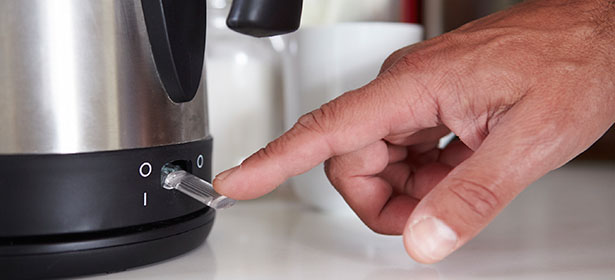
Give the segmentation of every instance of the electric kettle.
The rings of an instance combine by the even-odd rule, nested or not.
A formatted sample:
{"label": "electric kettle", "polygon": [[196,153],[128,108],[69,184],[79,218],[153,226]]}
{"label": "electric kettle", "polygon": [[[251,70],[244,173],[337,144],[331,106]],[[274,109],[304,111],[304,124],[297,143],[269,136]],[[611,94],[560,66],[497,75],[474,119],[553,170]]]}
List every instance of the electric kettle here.
{"label": "electric kettle", "polygon": [[[180,193],[164,189],[161,185],[162,168],[169,163],[205,180],[211,180],[211,157],[212,139],[209,134],[206,107],[206,84],[203,78],[206,19],[206,0],[7,0],[0,2],[0,142],[0,279],[63,277],[116,271],[152,263],[187,252],[202,243],[212,228],[215,211]],[[302,0],[234,0],[226,25],[239,32],[257,37],[277,35],[298,29]]]}

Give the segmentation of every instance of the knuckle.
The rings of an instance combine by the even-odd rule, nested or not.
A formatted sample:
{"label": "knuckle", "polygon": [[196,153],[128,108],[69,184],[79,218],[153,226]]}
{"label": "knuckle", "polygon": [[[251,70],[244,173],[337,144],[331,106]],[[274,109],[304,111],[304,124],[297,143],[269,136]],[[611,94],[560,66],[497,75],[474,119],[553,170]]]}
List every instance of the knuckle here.
{"label": "knuckle", "polygon": [[395,64],[395,62],[399,59],[398,55],[399,57],[398,51],[396,51],[388,57],[385,60],[382,64],[380,69],[379,73],[382,73],[389,69],[391,66]]}
{"label": "knuckle", "polygon": [[365,223],[367,227],[375,233],[385,235],[393,234],[391,232],[383,227],[376,223]]}
{"label": "knuckle", "polygon": [[402,233],[402,230],[397,226],[393,226],[389,223],[385,222],[385,220],[381,218],[375,216],[375,217],[366,218],[362,218],[363,223],[371,230],[375,233],[385,235],[398,235]]}
{"label": "knuckle", "polygon": [[454,182],[449,189],[450,191],[459,201],[467,206],[469,210],[482,220],[490,218],[494,215],[501,206],[501,202],[497,194],[489,187],[486,184],[467,179],[459,178]]}
{"label": "knuckle", "polygon": [[283,154],[285,139],[284,137],[277,139],[269,143],[264,147],[258,150],[254,155],[256,157],[260,159],[268,159],[273,158],[275,154],[276,155]]}
{"label": "knuckle", "polygon": [[340,174],[341,176],[340,168],[340,164],[336,157],[334,157],[329,159],[324,162],[324,170],[327,177],[333,186],[337,188],[340,184]]}
{"label": "knuckle", "polygon": [[399,54],[395,57],[396,59],[390,69],[396,71],[407,72],[411,72],[418,75],[431,71],[436,71],[440,69],[443,64],[448,64],[452,62],[445,54],[449,53],[455,49],[455,45],[449,34],[444,34],[421,43],[413,45],[403,54]]}
{"label": "knuckle", "polygon": [[255,156],[259,159],[266,159],[271,158],[272,150],[271,146],[269,143],[267,146],[258,150],[255,154]]}
{"label": "knuckle", "polygon": [[375,233],[380,234],[390,234],[390,232],[383,224],[380,220],[378,216],[379,215],[375,215],[371,214],[371,215],[363,213],[357,213],[357,215],[362,222],[372,231]]}
{"label": "knuckle", "polygon": [[310,132],[318,133],[318,134],[322,133],[322,128],[317,118],[318,113],[314,111],[311,111],[301,116],[298,120],[296,124],[297,127],[301,129],[306,130]]}
{"label": "knuckle", "polygon": [[324,168],[325,174],[329,180],[336,188],[342,184],[345,180],[353,176],[356,172],[357,168],[347,161],[349,160],[345,154],[341,156],[336,156],[329,159],[324,162]]}
{"label": "knuckle", "polygon": [[380,73],[384,72],[385,71],[395,64],[399,59],[407,54],[412,52],[416,47],[418,45],[414,44],[397,50],[390,54],[385,60],[382,64],[380,71]]}
{"label": "knuckle", "polygon": [[425,58],[424,58],[418,53],[412,53],[402,56],[397,62],[400,68],[398,69],[404,71],[420,72],[424,69],[426,68],[426,63]]}
{"label": "knuckle", "polygon": [[334,110],[330,107],[332,107],[331,103],[326,103],[319,108],[310,112],[305,114],[299,118],[296,125],[306,130],[320,135],[325,134],[329,129],[331,120],[335,117]]}

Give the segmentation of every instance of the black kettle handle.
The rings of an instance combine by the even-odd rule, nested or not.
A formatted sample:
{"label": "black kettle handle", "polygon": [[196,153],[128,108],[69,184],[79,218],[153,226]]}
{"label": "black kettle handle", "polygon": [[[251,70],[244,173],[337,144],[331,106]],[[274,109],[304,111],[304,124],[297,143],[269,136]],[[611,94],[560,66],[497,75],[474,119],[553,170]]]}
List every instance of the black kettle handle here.
{"label": "black kettle handle", "polygon": [[292,32],[299,29],[303,0],[234,0],[227,20],[227,26],[233,30],[240,33],[256,37],[265,37],[278,35]]}

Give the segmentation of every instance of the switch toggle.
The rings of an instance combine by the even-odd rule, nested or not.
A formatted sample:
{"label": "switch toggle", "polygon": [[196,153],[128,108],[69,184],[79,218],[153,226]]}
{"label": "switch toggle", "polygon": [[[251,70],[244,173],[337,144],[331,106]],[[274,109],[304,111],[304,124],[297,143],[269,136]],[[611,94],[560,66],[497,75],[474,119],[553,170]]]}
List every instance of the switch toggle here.
{"label": "switch toggle", "polygon": [[177,190],[216,210],[228,208],[234,205],[237,201],[216,192],[210,183],[194,175],[189,173],[175,165],[167,164],[162,169],[162,184],[165,189],[172,190]]}

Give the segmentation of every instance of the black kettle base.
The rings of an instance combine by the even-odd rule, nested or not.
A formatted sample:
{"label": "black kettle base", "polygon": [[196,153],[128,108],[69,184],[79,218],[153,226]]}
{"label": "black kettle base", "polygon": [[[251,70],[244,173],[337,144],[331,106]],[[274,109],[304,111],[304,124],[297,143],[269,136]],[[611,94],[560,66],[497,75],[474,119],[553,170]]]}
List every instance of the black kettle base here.
{"label": "black kettle base", "polygon": [[67,277],[120,271],[170,258],[193,249],[203,242],[211,229],[216,211],[177,191],[164,189],[161,184],[161,168],[168,163],[178,164],[187,171],[206,180],[211,179],[211,156],[212,138],[202,140],[187,143],[136,149],[72,154],[0,155],[0,259],[0,279],[34,279]]}
{"label": "black kettle base", "polygon": [[53,236],[32,237],[21,239],[13,239],[10,244],[0,241],[0,249],[10,247],[11,251],[24,253],[8,257],[0,255],[0,279],[44,279],[116,272],[143,265],[150,264],[177,256],[193,249],[203,243],[213,226],[215,211],[209,207],[199,211],[179,218],[150,224],[108,231],[83,234],[73,234]]}

